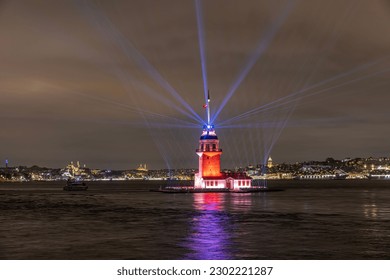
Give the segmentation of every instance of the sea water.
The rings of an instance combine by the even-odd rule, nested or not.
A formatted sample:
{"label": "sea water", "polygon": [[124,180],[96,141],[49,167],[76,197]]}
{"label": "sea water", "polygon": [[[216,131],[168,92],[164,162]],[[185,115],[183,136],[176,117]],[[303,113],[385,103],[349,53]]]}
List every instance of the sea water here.
{"label": "sea water", "polygon": [[279,192],[255,193],[220,193],[172,194],[149,192],[150,188],[158,188],[158,182],[88,182],[88,192],[68,192],[61,190],[65,182],[0,183],[0,259],[390,259],[390,181],[351,180],[299,181],[268,181],[270,188],[281,187],[286,190]]}

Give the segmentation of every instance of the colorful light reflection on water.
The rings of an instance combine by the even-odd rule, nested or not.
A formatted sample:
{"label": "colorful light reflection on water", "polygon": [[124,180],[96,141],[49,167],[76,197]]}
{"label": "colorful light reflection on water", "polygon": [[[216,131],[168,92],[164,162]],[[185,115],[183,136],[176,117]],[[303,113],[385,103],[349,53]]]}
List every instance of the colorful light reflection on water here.
{"label": "colorful light reflection on water", "polygon": [[225,203],[226,194],[220,193],[198,193],[194,195],[194,209],[198,210],[192,219],[188,237],[185,242],[184,246],[188,248],[189,252],[185,257],[185,259],[202,259],[206,260],[219,259],[233,259],[234,255],[233,251],[234,245],[232,238],[233,225],[229,213],[225,211],[224,203]]}

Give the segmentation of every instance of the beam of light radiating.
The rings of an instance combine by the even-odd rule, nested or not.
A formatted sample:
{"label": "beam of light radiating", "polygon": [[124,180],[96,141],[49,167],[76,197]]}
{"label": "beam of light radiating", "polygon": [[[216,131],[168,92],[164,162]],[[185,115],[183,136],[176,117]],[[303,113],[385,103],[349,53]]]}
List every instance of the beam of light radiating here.
{"label": "beam of light radiating", "polygon": [[[270,133],[266,131],[262,134],[263,136],[263,152],[264,150],[262,162],[264,166],[266,164],[267,160],[270,155],[273,148],[287,124],[293,113],[295,109],[302,97],[300,97],[293,100],[288,101],[288,103],[294,102],[294,106],[289,106],[283,110],[287,109],[289,111],[287,117],[283,121],[273,122],[264,122],[252,124],[247,123],[245,124],[241,124],[225,126],[226,125],[219,126],[219,128],[231,127],[242,128],[254,128],[259,127],[263,129],[269,129],[274,128],[274,132]],[[316,95],[329,90],[350,84],[359,81],[367,79],[371,77],[386,73],[390,71],[390,67],[379,71],[361,76],[355,79],[346,81],[342,83],[335,85],[329,88],[324,89],[311,93],[307,94],[306,96]]]}
{"label": "beam of light radiating", "polygon": [[[344,73],[339,74],[310,86],[304,88],[300,90],[270,102],[264,105],[254,108],[234,117],[223,121],[218,124],[223,125],[231,122],[241,120],[264,111],[266,111],[296,101],[296,97],[316,88],[323,86],[331,82],[344,78],[373,66],[383,61],[383,58],[357,67]],[[380,74],[382,71],[372,73],[353,80],[345,82],[336,86],[321,90],[313,94],[307,94],[304,96],[309,96],[320,93],[348,84],[364,79],[371,77],[371,76]],[[389,58],[386,56],[385,60]]]}
{"label": "beam of light radiating", "polygon": [[[148,120],[150,128],[151,127],[158,128],[195,128],[199,129],[199,125],[197,124],[190,125],[182,124],[167,123],[155,121],[150,120],[149,122]],[[132,122],[132,124],[137,124],[142,127],[143,122]]]}
{"label": "beam of light radiating", "polygon": [[[176,129],[191,128],[200,128],[198,123],[187,125],[189,123],[181,120],[174,122],[171,121],[167,122],[158,117],[156,122],[154,115],[141,113],[143,121],[139,123],[140,127],[147,128],[149,134],[158,150],[160,155],[164,162],[166,167],[169,171],[169,175],[173,166],[185,166],[184,162],[177,162],[177,155],[183,154],[182,146],[174,143],[173,139],[177,139],[177,134],[172,136],[172,128]],[[129,97],[134,99],[132,94],[130,94],[132,89],[133,84],[137,82],[132,79],[126,79],[126,76],[122,69],[118,68],[120,78],[126,90],[129,94]],[[144,90],[147,93],[155,94],[152,89],[143,84],[139,84]],[[170,100],[162,97],[159,101],[169,104]],[[191,118],[193,116],[184,111],[182,112]],[[161,131],[163,131],[165,137],[161,139]],[[134,100],[137,105],[140,100]],[[177,106],[173,102],[172,106]],[[175,108],[179,111],[180,111],[180,108]]]}
{"label": "beam of light radiating", "polygon": [[174,117],[161,114],[142,109],[122,103],[114,101],[104,98],[87,94],[66,88],[61,87],[57,86],[50,86],[54,89],[58,90],[65,91],[69,94],[85,97],[85,98],[102,102],[115,106],[123,108],[132,112],[134,112],[140,114],[147,115],[161,119],[161,118],[176,122],[176,125],[184,127],[199,127],[198,123],[193,123],[180,119]]}
{"label": "beam of light radiating", "polygon": [[308,85],[315,74],[320,67],[328,56],[329,54],[330,53],[326,51],[333,48],[339,39],[343,34],[338,28],[342,22],[343,26],[349,17],[350,18],[355,10],[360,7],[355,2],[351,2],[348,6],[344,11],[343,15],[339,18],[341,19],[341,23],[339,21],[339,24],[334,25],[330,35],[331,39],[325,44],[323,46],[321,49],[321,53],[324,53],[325,55],[319,57],[319,59],[314,63],[314,67],[309,76],[306,80],[303,87],[304,88]]}
{"label": "beam of light radiating", "polygon": [[249,57],[243,70],[238,75],[236,79],[230,87],[225,97],[212,118],[212,122],[214,122],[227,103],[236,91],[237,89],[256,63],[267,49],[269,45],[275,36],[282,25],[286,20],[291,11],[294,6],[295,2],[294,0],[290,0],[281,13],[266,32],[263,38],[259,42],[253,54]]}
{"label": "beam of light radiating", "polygon": [[[134,59],[137,64],[143,69],[169,93],[178,100],[180,104],[192,114],[189,114],[176,106],[171,107],[192,118],[198,122],[203,123],[203,121],[170,85],[144,57],[131,45],[115,27],[109,19],[100,11],[96,8],[88,7],[88,2],[83,2],[87,5],[86,9],[93,23],[95,23],[105,39],[111,42],[112,41],[121,48],[123,52],[129,60]],[[143,120],[143,125],[147,130],[159,152],[159,153],[169,171],[172,167],[172,159],[169,153],[169,145],[172,145],[169,142],[164,144],[159,134],[162,127],[156,127],[150,119],[150,114],[148,114],[144,111],[138,111]],[[155,97],[165,104],[174,104],[167,99],[162,98],[160,94],[155,94],[152,90],[145,85],[128,78],[123,71],[123,70],[118,67],[113,67],[117,77],[121,80],[123,85],[128,93],[130,92],[130,88],[135,84],[142,88],[144,92]]]}
{"label": "beam of light radiating", "polygon": [[[346,18],[351,15],[353,10],[356,9],[357,5],[349,3],[349,4],[344,11],[344,14],[336,24],[334,20],[330,32],[330,38],[322,45],[320,53],[325,55],[315,57],[315,61],[309,57],[303,60],[298,67],[297,65],[295,74],[291,78],[290,84],[295,84],[295,86],[291,89],[293,92],[309,85],[312,78],[326,58],[329,54],[329,50],[335,45],[342,33],[338,30],[342,23],[345,24]],[[276,119],[272,122],[262,123],[260,129],[262,131],[261,135],[261,139],[259,139],[260,133],[258,132],[253,134],[258,137],[256,143],[262,143],[262,158],[261,162],[264,167],[267,162],[268,158],[271,155],[272,151],[280,136],[290,119],[295,109],[303,97],[295,99],[292,105],[282,107],[269,113],[268,111],[259,119],[263,119],[267,116],[277,116],[279,113],[278,122]],[[301,71],[310,65],[315,65],[312,67],[311,74],[307,77],[301,74]],[[259,129],[250,129],[251,137],[252,139],[253,137],[252,133]],[[255,151],[259,149],[252,144],[252,150]],[[253,152],[253,158],[256,159],[256,152]],[[309,45],[308,39],[305,44]],[[260,125],[255,123],[254,127]],[[288,112],[283,112],[287,109]]]}
{"label": "beam of light radiating", "polygon": [[[181,96],[162,76],[142,54],[139,50],[135,48],[131,42],[125,38],[123,34],[119,31],[107,16],[99,9],[94,5],[93,5],[87,0],[83,0],[82,9],[94,26],[109,42],[114,42],[119,47],[129,60],[133,60],[145,71],[163,88],[181,103],[201,124],[205,123],[202,119],[193,109]],[[78,0],[76,4],[80,4]]]}
{"label": "beam of light radiating", "polygon": [[221,129],[234,128],[272,128],[280,126],[284,122],[280,121],[271,121],[267,122],[256,122],[252,123],[236,124],[229,125],[223,126],[217,127]]}
{"label": "beam of light radiating", "polygon": [[[105,63],[105,68],[102,70],[107,70],[112,72],[121,80],[122,84],[128,84],[130,80],[133,85],[136,86],[148,95],[166,105],[167,107],[172,108],[194,120],[198,123],[200,121],[187,111],[178,106],[169,99],[165,97],[160,93],[156,91],[144,84],[134,79],[125,73],[114,61],[115,59],[112,57],[110,55]],[[93,58],[98,57],[102,57],[102,54],[86,45],[81,41],[72,41],[67,37],[63,37],[64,34],[68,34],[66,33],[62,26],[48,25],[38,22],[38,28],[33,28],[33,26],[27,26],[36,32],[43,32],[46,36],[49,32],[50,37],[56,38],[65,44],[76,43],[83,48],[88,49],[87,56]],[[115,104],[121,107],[127,106],[130,110],[130,106],[125,105],[122,103],[117,103]],[[101,101],[114,103],[112,101],[106,100],[101,99]],[[133,107],[132,109],[142,110],[137,108]],[[147,110],[143,112],[148,113]]]}
{"label": "beam of light radiating", "polygon": [[[341,87],[357,82],[368,79],[375,76],[382,74],[383,74],[390,71],[390,68],[385,68],[385,69],[368,74],[365,75],[351,80],[346,81],[336,85],[310,93],[307,94],[303,97],[308,97],[316,95]],[[291,100],[282,104],[283,105],[288,104],[297,100],[298,99],[300,99],[300,96],[299,98]]]}
{"label": "beam of light radiating", "polygon": [[[169,175],[173,166],[186,166],[182,161],[178,163],[175,159],[175,156],[183,154],[182,146],[176,144],[171,139],[177,139],[177,134],[170,137],[172,133],[172,128],[178,129],[189,128],[199,128],[199,123],[187,125],[189,123],[181,120],[175,122],[169,121],[170,122],[165,122],[159,118],[157,122],[154,115],[141,112],[141,114],[143,121],[139,123],[140,127],[144,128],[146,127],[149,134],[158,150],[160,155],[164,162],[167,169],[169,170]],[[157,94],[152,89],[141,83],[139,83],[133,79],[128,79],[127,76],[121,68],[115,67],[117,74],[130,98],[134,99],[134,97],[131,93],[132,91],[132,87],[136,84],[143,89],[143,91],[152,95],[165,104],[169,104],[178,111],[192,118],[192,116],[171,102],[171,100],[165,98]],[[165,137],[161,139],[161,131],[163,131]],[[137,105],[140,100],[134,100]]]}
{"label": "beam of light radiating", "polygon": [[[238,128],[246,127],[251,129],[247,131],[251,134],[249,139],[253,139],[252,132],[258,131],[255,135],[261,135],[262,140],[257,139],[256,143],[263,143],[261,161],[264,165],[265,164],[272,150],[292,115],[295,109],[300,102],[301,97],[299,98],[295,98],[289,103],[294,103],[292,107],[290,104],[275,108],[279,111],[283,111],[288,110],[288,113],[280,118],[279,121],[269,121],[260,123],[250,124],[245,123],[244,125],[240,124],[234,125]],[[293,92],[307,86],[316,71],[325,59],[322,57],[314,63],[312,61],[314,68],[309,76],[310,77],[302,78],[300,83],[296,83],[296,87],[292,89]],[[334,45],[337,39],[338,39],[336,35],[341,33],[337,31],[336,25],[335,24],[331,33],[331,39],[325,44],[320,53],[323,53]],[[265,116],[275,116],[276,109],[271,112],[267,110]],[[301,69],[305,69],[304,65],[311,62],[306,59],[300,65]],[[351,12],[353,10],[350,4],[347,10],[346,8],[346,14]],[[253,151],[258,150],[254,146],[254,141],[250,141]],[[258,129],[252,129],[253,128],[260,128],[262,132],[261,134]],[[346,16],[342,17],[344,23]],[[253,154],[254,159],[259,158],[254,155]],[[296,81],[296,78],[291,80]]]}
{"label": "beam of light radiating", "polygon": [[313,85],[309,86],[273,101],[266,104],[250,110],[242,114],[221,122],[220,124],[225,124],[223,123],[228,122],[238,119],[236,118],[246,117],[266,110],[269,108],[273,108],[278,107],[278,103],[291,98],[299,95],[305,93],[305,92],[327,84],[334,81],[351,75],[361,70],[364,70],[380,62],[380,60],[376,60],[376,61],[365,64],[363,66],[359,66],[345,73],[342,73],[317,83]]}
{"label": "beam of light radiating", "polygon": [[[319,126],[317,125],[323,126],[330,125],[333,123],[349,122],[357,119],[356,118],[348,117],[330,117],[328,118],[306,119],[297,121],[289,122],[289,127],[304,127]],[[250,122],[242,124],[237,124],[229,125],[218,127],[219,129],[242,128],[271,128],[283,126],[284,120],[275,120],[273,121],[268,121]],[[291,106],[286,109],[291,110]]]}
{"label": "beam of light radiating", "polygon": [[164,97],[163,95],[158,92],[157,92],[150,87],[145,84],[141,83],[138,81],[133,79],[127,75],[126,74],[121,68],[116,65],[112,64],[112,70],[114,73],[120,80],[128,93],[130,93],[129,88],[129,84],[131,84],[131,86],[135,86],[142,90],[142,91],[148,95],[164,104],[168,107],[176,110],[181,113],[198,122],[200,121],[192,115],[175,104],[169,99]]}
{"label": "beam of light radiating", "polygon": [[[264,150],[265,152],[264,151],[263,165],[265,165],[266,164],[269,157],[274,146],[278,140],[281,134],[286,126],[294,111],[295,107],[295,106],[291,108],[290,109],[286,118],[283,120],[281,125],[277,126],[276,133],[272,134],[272,136],[267,146],[265,142]],[[296,102],[295,105],[297,104]]]}
{"label": "beam of light radiating", "polygon": [[201,63],[203,81],[204,93],[205,104],[207,104],[208,90],[207,71],[206,62],[205,43],[204,28],[202,12],[202,5],[201,0],[195,0],[196,14],[197,19],[198,35],[199,46]]}
{"label": "beam of light radiating", "polygon": [[142,116],[144,121],[144,125],[146,125],[148,132],[150,135],[153,141],[158,149],[160,154],[164,161],[165,165],[169,171],[170,170],[172,165],[170,161],[170,157],[168,154],[167,149],[163,146],[162,142],[158,140],[159,138],[155,129],[151,129],[152,126],[146,116],[142,114]]}
{"label": "beam of light radiating", "polygon": [[[351,80],[323,89],[307,94],[303,97],[306,97],[317,95],[331,90],[334,89],[348,85],[356,82],[370,78],[377,75],[385,73],[390,71],[390,68],[389,68],[369,74]],[[267,108],[263,108],[263,109],[251,114],[251,115],[256,114],[263,111],[269,111],[273,109],[278,108],[281,106],[288,105],[301,99],[302,97],[297,97],[297,98],[289,100],[286,101],[282,103],[276,104],[273,106]],[[250,116],[248,115],[247,115],[239,119],[242,120],[246,118]]]}
{"label": "beam of light radiating", "polygon": [[[263,133],[263,135],[266,139],[263,140],[264,146],[263,150],[264,150],[262,163],[265,163],[273,148],[285,127],[295,107],[291,109],[291,105],[286,109],[290,109],[289,116],[282,122],[276,122],[260,125],[260,127],[274,127],[275,131],[271,133]],[[382,71],[376,71],[378,72],[368,74],[364,76],[358,77],[352,81],[345,81],[344,83],[333,86],[332,88],[338,87],[355,82],[355,81],[362,80],[369,78],[370,76],[374,76],[380,74],[385,73],[390,70],[390,69],[386,69]],[[293,102],[297,103],[302,97],[289,101],[288,104]],[[307,94],[306,96],[314,95],[322,92],[316,92]],[[321,89],[324,90],[331,90],[329,89]],[[250,125],[245,126],[250,128]],[[239,125],[235,127],[240,127]],[[241,153],[242,157],[244,155]],[[248,158],[246,155],[245,154],[246,158]]]}

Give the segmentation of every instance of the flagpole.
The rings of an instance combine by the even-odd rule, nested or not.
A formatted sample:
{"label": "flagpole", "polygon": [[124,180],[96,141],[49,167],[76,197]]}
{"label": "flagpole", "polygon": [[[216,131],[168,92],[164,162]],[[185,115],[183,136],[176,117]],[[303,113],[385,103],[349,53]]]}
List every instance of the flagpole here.
{"label": "flagpole", "polygon": [[207,125],[210,125],[210,107],[209,102],[210,104],[210,99],[209,90],[208,92],[207,107]]}

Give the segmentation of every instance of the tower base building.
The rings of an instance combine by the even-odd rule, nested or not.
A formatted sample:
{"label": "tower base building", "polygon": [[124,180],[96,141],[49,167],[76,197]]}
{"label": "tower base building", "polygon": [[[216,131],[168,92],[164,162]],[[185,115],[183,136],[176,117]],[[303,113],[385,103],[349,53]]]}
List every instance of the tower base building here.
{"label": "tower base building", "polygon": [[205,125],[203,128],[202,134],[200,138],[198,148],[196,152],[199,157],[199,171],[195,174],[194,189],[202,190],[200,189],[213,190],[224,189],[228,191],[232,191],[252,188],[252,179],[245,173],[229,173],[221,172],[220,163],[220,159],[222,151],[219,146],[219,141],[214,129],[214,125]]}

